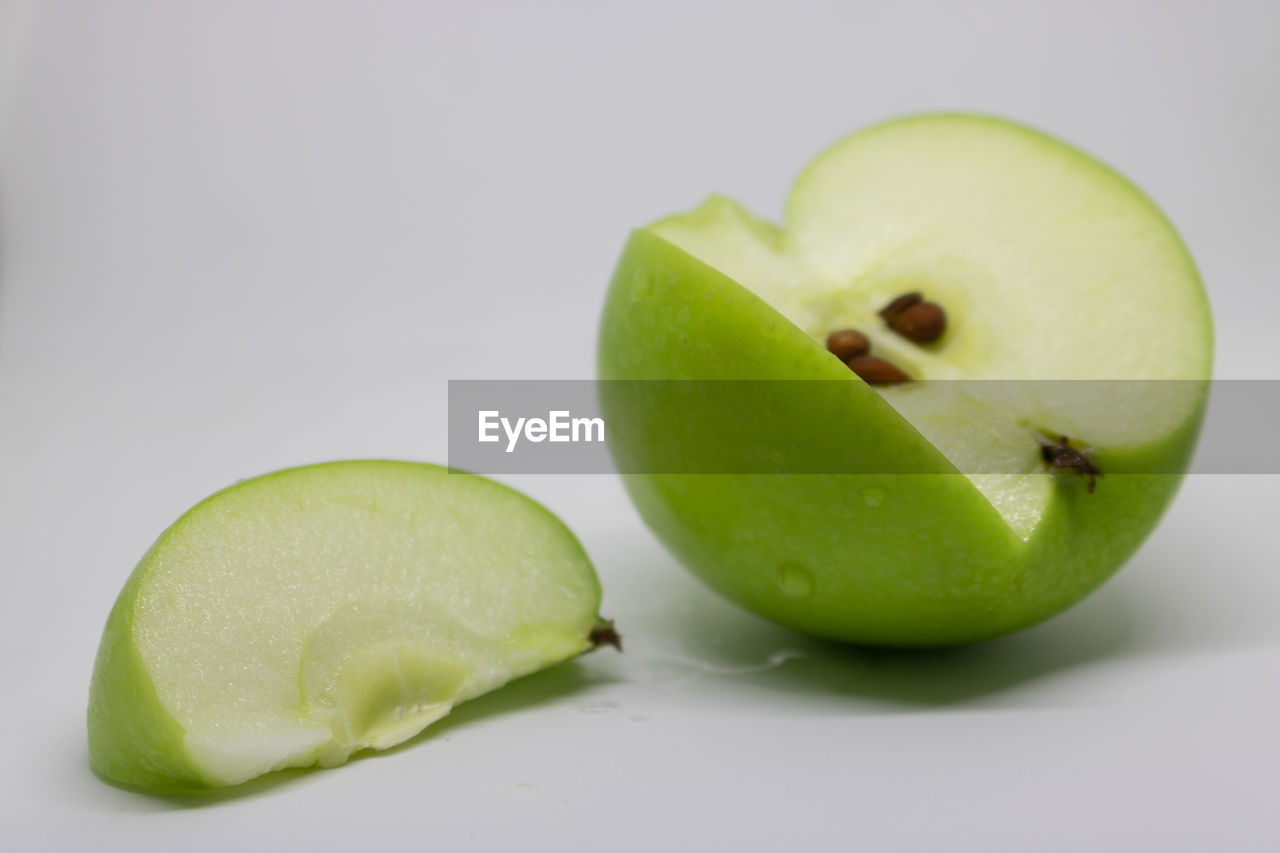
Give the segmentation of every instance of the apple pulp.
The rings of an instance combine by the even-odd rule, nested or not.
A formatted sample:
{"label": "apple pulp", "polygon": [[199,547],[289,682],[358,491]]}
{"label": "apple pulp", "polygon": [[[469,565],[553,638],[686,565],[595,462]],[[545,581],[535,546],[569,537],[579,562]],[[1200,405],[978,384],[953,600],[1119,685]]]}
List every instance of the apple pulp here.
{"label": "apple pulp", "polygon": [[[978,116],[936,115],[898,120],[852,135],[823,154],[800,176],[787,203],[785,229],[763,222],[724,197],[631,234],[607,295],[598,344],[598,374],[605,380],[769,380],[767,395],[734,409],[722,396],[655,391],[601,395],[611,446],[629,493],[648,525],[681,562],[717,591],[771,620],[805,632],[860,644],[935,646],[975,641],[1032,625],[1079,600],[1117,570],[1153,529],[1178,488],[1199,432],[1213,355],[1208,303],[1192,261],[1170,223],[1138,189],[1108,168],[1062,142],[1010,122]],[[921,381],[878,389],[864,383],[822,345],[831,332],[848,327],[866,334],[873,350]],[[877,312],[909,290],[944,306],[950,322],[938,342],[917,345],[887,328]],[[879,459],[871,474],[771,474],[754,463],[763,447],[790,460]],[[1046,440],[1067,435],[1105,475],[1091,494],[1085,477],[1051,474],[1041,453]],[[747,473],[663,474],[672,459],[722,458],[737,451]]]}

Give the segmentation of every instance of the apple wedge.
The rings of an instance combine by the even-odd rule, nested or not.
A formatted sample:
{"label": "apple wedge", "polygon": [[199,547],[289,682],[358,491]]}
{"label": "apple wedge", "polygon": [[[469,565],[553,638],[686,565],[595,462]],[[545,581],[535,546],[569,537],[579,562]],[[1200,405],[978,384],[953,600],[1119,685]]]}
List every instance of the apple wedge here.
{"label": "apple wedge", "polygon": [[[975,641],[1032,625],[1079,600],[1119,568],[1149,534],[1175,493],[1199,433],[1213,356],[1209,307],[1194,265],[1170,223],[1132,183],[1065,143],[1007,121],[971,115],[929,115],[890,122],[848,137],[817,158],[801,175],[786,207],[786,228],[775,227],[721,197],[632,233],[607,296],[598,342],[598,375],[605,380],[769,380],[755,399],[681,392],[679,383],[621,383],[601,396],[612,450],[640,514],[672,552],[711,587],[765,617],[801,631],[869,645],[934,646]],[[871,385],[825,346],[833,332],[842,357],[865,349],[911,381]],[[932,327],[920,332],[897,322],[895,304],[906,296],[933,303]],[[704,459],[733,460],[716,474],[681,475]],[[778,459],[774,473],[759,460]]]}
{"label": "apple wedge", "polygon": [[295,468],[239,483],[199,503],[160,536],[129,578],[108,618],[92,678],[88,716],[90,759],[95,771],[112,782],[156,791],[181,792],[233,785],[280,768],[339,765],[358,749],[384,749],[410,738],[459,703],[616,638],[597,615],[601,591],[593,569],[577,540],[555,517],[525,496],[489,480],[424,464],[366,461]]}

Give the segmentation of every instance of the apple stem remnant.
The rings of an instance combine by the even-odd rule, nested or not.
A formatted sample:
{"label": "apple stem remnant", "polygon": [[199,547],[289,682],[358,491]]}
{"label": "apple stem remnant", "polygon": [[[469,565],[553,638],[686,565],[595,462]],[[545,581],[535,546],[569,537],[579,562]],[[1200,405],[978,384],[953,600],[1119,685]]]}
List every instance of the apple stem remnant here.
{"label": "apple stem remnant", "polygon": [[920,292],[909,292],[896,298],[887,306],[878,313],[892,330],[911,341],[921,344],[935,342],[946,330],[946,314],[940,305],[924,300]]}
{"label": "apple stem remnant", "polygon": [[1103,476],[1103,472],[1089,460],[1083,452],[1071,447],[1069,437],[1061,435],[1058,442],[1042,443],[1042,457],[1051,470],[1061,470],[1074,471],[1081,476],[1088,476],[1088,493],[1093,494],[1095,490],[1096,478]]}
{"label": "apple stem remnant", "polygon": [[602,620],[594,626],[589,635],[589,640],[592,644],[594,650],[602,645],[610,645],[620,652],[622,651],[622,638],[616,631],[613,620]]}

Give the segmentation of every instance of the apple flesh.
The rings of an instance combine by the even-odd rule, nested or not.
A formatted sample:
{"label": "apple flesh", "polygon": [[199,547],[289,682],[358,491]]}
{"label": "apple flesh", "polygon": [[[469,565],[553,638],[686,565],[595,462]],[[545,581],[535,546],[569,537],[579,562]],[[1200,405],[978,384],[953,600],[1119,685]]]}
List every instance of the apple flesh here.
{"label": "apple flesh", "polygon": [[[786,208],[786,228],[769,225],[722,197],[633,233],[619,262],[604,308],[598,346],[599,377],[608,380],[771,380],[759,399],[734,401],[728,395],[681,393],[679,383],[624,383],[601,396],[612,448],[636,508],[667,547],[709,586],[765,617],[804,632],[868,645],[937,646],[974,641],[1027,627],[1078,601],[1118,569],[1149,534],[1174,495],[1195,443],[1207,393],[1204,383],[1132,380],[1206,380],[1211,370],[1212,332],[1207,301],[1192,261],[1171,225],[1139,190],[1108,168],[1062,142],[1004,120],[940,114],[890,122],[851,136],[821,155],[798,179]],[[921,381],[882,387],[866,385],[823,346],[831,332],[853,328],[867,336],[872,351]],[[946,308],[946,332],[935,342],[921,345],[891,330],[878,313],[896,297],[913,290]],[[1090,493],[1086,476],[1056,476],[1044,462],[1045,437],[1065,435],[1088,450],[1089,463],[1106,474]],[[683,475],[646,472],[696,469],[698,460],[736,455],[745,473]],[[830,475],[771,474],[752,466],[764,447],[784,457],[787,471],[833,471]],[[841,462],[860,458],[869,474],[839,474]]]}
{"label": "apple flesh", "polygon": [[383,749],[407,740],[460,702],[615,639],[609,625],[599,620],[600,586],[578,541],[554,516],[528,498],[489,480],[429,465],[391,462],[349,462],[290,469],[236,484],[200,503],[164,532],[141,561],[121,592],[104,631],[91,683],[88,728],[91,765],[102,777],[117,783],[155,791],[182,792],[233,785],[281,767],[336,766],[361,748]]}

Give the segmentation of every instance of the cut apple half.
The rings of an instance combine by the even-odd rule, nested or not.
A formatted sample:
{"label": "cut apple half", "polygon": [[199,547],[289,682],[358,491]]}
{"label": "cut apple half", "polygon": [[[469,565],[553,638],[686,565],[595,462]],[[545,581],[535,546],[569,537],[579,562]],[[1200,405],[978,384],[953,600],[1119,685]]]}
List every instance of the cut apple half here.
{"label": "cut apple half", "polygon": [[[839,142],[803,171],[786,206],[786,227],[773,226],[722,196],[634,233],[617,268],[598,339],[600,376],[605,379],[826,380],[849,383],[847,394],[782,390],[748,414],[681,402],[686,423],[754,423],[731,438],[685,438],[650,400],[642,407],[619,392],[605,402],[613,452],[623,460],[628,490],[648,523],[682,560],[716,589],[783,624],[841,639],[897,645],[934,645],[975,639],[1023,627],[1073,602],[1115,570],[1150,531],[1177,487],[1198,433],[1212,360],[1212,329],[1207,300],[1190,256],[1168,221],[1132,183],[1069,145],[1017,124],[989,117],[950,114],[908,118],[873,127]],[[703,479],[643,475],[654,446],[695,459],[754,436],[799,459],[872,459],[865,477]],[[829,335],[850,328],[865,335],[871,352],[914,380],[870,387],[824,347]],[[909,292],[945,308],[945,332],[923,344],[895,330],[880,312]],[[799,601],[780,592],[780,577],[799,563],[813,576],[812,594]]]}
{"label": "cut apple half", "polygon": [[[1057,140],[1015,125],[984,117],[946,115],[900,120],[855,135],[818,158],[799,178],[788,202],[785,230],[761,221],[731,200],[714,196],[695,211],[660,221],[649,230],[751,291],[820,345],[835,330],[854,328],[870,338],[871,349],[919,381],[882,387],[881,396],[970,480],[1022,539],[1029,538],[1052,498],[1053,484],[1045,474],[1041,447],[1063,435],[1112,452],[1152,445],[1176,431],[1197,411],[1205,391],[1197,382],[1209,374],[1213,341],[1206,300],[1193,263],[1172,227],[1146,197],[1119,175]],[[947,330],[940,340],[921,346],[891,330],[878,313],[899,295],[917,291],[946,308]]]}

